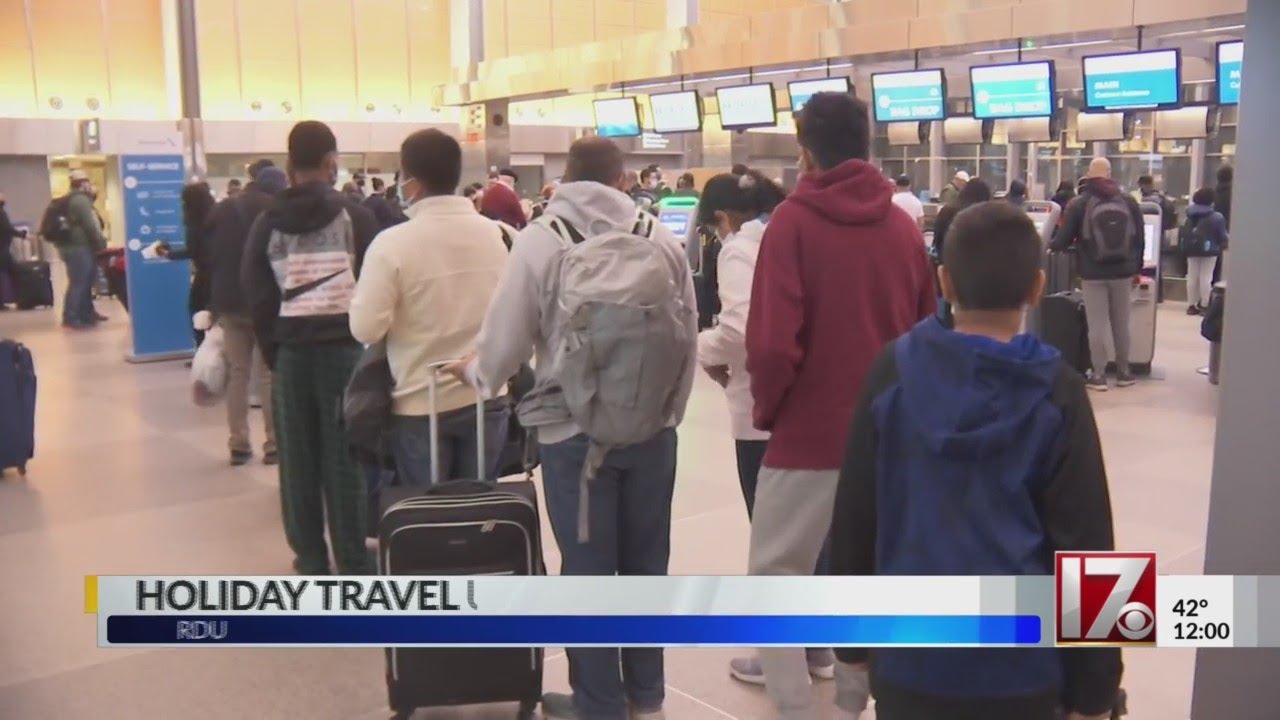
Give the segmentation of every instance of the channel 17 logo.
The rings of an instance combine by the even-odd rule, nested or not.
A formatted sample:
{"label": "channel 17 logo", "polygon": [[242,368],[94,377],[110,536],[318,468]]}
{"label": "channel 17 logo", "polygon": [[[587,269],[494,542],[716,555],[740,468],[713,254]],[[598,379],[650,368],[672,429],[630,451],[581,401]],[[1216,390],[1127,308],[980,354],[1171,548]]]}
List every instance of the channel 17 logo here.
{"label": "channel 17 logo", "polygon": [[1154,645],[1156,641],[1156,554],[1149,552],[1057,552],[1056,558],[1057,631],[1056,640],[1059,645]]}

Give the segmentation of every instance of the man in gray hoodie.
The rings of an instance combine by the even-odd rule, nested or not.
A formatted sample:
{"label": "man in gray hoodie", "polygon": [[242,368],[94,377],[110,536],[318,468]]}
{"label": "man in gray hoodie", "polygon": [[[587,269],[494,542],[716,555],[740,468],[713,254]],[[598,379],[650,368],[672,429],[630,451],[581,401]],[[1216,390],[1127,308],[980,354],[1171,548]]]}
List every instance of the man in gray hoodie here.
{"label": "man in gray hoodie", "polygon": [[[676,427],[682,419],[696,371],[696,313],[686,315],[689,360],[679,382],[667,428],[646,441],[609,451],[590,486],[587,501],[591,529],[588,541],[580,542],[577,533],[581,478],[590,440],[572,420],[538,426],[546,505],[562,559],[562,575],[666,575],[668,570],[671,510],[676,464]],[[493,296],[479,336],[475,356],[455,364],[450,371],[479,388],[501,388],[534,351],[538,387],[557,382],[560,329],[553,311],[559,301],[545,286],[552,267],[564,249],[564,241],[544,219],[523,229],[514,241],[505,272]],[[544,715],[554,718],[590,718],[594,720],[661,719],[664,696],[663,651],[655,648],[598,648],[569,648],[571,696],[550,692],[543,700]],[[544,218],[560,218],[586,238],[635,225],[639,212],[623,188],[623,155],[607,138],[585,138],[572,144],[565,179],[547,205]],[[669,260],[674,287],[687,309],[696,307],[691,271],[677,238],[657,223],[651,240],[661,246]]]}

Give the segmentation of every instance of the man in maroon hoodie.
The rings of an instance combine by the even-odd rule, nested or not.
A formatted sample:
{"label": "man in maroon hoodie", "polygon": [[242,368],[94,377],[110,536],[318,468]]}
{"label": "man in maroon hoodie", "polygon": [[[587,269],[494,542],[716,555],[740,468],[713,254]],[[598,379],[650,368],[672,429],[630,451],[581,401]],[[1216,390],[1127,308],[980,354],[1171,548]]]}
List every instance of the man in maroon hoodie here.
{"label": "man in maroon hoodie", "polygon": [[[932,272],[917,223],[891,201],[894,188],[869,161],[870,125],[866,104],[846,93],[817,93],[796,117],[802,174],[797,189],[772,213],[757,260],[746,334],[747,363],[754,403],[754,425],[772,433],[758,481],[750,540],[749,573],[755,575],[811,575],[830,526],[839,469],[854,408],[870,364],[882,347],[937,310]],[[805,650],[798,648],[763,648],[758,651],[768,691],[783,720],[815,717]],[[836,665],[837,701],[841,720],[856,719],[865,707],[869,690],[865,669]]]}

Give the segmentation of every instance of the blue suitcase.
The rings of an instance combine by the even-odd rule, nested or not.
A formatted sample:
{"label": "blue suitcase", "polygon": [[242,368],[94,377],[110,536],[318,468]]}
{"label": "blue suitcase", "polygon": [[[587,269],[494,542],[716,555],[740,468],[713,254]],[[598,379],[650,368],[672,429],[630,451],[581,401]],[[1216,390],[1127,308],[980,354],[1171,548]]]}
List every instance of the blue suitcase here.
{"label": "blue suitcase", "polygon": [[31,354],[25,346],[14,341],[0,340],[0,473],[9,468],[17,468],[20,474],[25,475],[27,462],[34,457],[34,428],[36,391],[37,387],[35,370]]}

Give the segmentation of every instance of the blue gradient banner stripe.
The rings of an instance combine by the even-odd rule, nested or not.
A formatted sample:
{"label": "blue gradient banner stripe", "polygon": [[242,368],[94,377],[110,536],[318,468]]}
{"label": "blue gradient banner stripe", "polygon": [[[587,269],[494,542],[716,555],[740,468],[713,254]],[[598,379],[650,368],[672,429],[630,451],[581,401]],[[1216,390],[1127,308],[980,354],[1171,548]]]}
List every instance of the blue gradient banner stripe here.
{"label": "blue gradient banner stripe", "polygon": [[106,619],[107,644],[182,646],[187,644],[333,646],[604,646],[929,646],[1036,645],[1042,641],[1042,620],[1035,615],[969,616],[627,616],[352,615],[113,615]]}

